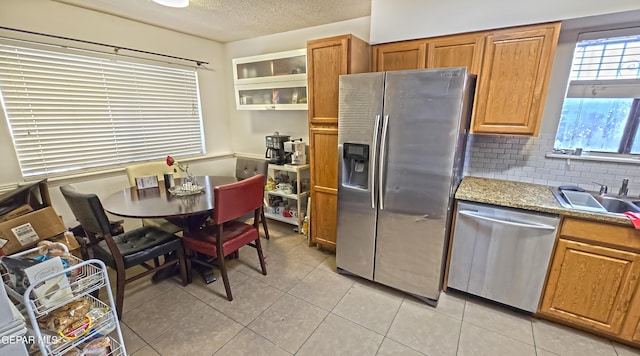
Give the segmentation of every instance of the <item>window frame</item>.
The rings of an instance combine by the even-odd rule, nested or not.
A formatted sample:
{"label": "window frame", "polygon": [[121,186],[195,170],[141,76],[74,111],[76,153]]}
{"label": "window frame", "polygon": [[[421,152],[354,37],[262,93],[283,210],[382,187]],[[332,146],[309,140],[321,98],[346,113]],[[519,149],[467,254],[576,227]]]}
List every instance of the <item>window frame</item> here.
{"label": "window frame", "polygon": [[640,126],[640,98],[635,98],[633,101],[632,106],[630,110],[627,122],[624,129],[623,134],[618,152],[620,154],[636,155],[640,155],[640,153],[631,153],[631,149],[634,143],[634,140],[640,140],[640,135],[636,135],[638,131],[638,127]]}
{"label": "window frame", "polygon": [[[630,36],[640,36],[640,27],[633,27],[629,28],[579,33],[575,42],[573,52],[570,58],[571,63],[568,74],[569,80],[561,107],[564,107],[565,101],[570,98],[577,99],[602,98],[632,99],[632,103],[620,141],[616,152],[602,151],[592,149],[588,150],[604,157],[637,158],[640,153],[630,153],[635,140],[640,140],[640,134],[637,134],[640,123],[640,77],[632,79],[573,79],[574,63],[580,42],[585,41]],[[559,151],[574,151],[577,147],[565,149],[556,146],[562,115],[556,127],[555,137],[553,147],[554,152]]]}

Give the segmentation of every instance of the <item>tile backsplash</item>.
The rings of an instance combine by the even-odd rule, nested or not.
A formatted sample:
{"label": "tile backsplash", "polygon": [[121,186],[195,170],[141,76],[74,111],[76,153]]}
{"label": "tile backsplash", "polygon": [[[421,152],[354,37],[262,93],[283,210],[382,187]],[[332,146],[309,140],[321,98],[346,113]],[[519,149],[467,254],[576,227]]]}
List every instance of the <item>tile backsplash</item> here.
{"label": "tile backsplash", "polygon": [[566,184],[576,184],[588,190],[598,190],[599,186],[592,182],[596,182],[608,185],[610,193],[617,193],[623,178],[629,178],[629,195],[638,196],[640,192],[640,165],[606,162],[600,162],[580,160],[570,160],[568,165],[566,159],[546,158],[545,154],[552,152],[555,134],[542,134],[538,137],[495,136],[477,135],[470,135],[467,146],[464,175],[519,181],[555,186]]}

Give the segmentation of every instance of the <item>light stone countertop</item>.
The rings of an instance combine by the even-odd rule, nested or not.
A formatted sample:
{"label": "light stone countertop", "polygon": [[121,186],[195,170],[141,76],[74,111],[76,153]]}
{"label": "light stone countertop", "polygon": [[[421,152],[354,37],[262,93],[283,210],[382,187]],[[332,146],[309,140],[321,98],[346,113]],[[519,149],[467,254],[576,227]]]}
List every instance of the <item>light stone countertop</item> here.
{"label": "light stone countertop", "polygon": [[464,177],[455,194],[455,199],[527,210],[569,216],[597,221],[621,224],[633,226],[628,218],[620,214],[613,214],[589,212],[564,207],[560,205],[552,193],[550,187],[544,185],[487,178],[469,176]]}

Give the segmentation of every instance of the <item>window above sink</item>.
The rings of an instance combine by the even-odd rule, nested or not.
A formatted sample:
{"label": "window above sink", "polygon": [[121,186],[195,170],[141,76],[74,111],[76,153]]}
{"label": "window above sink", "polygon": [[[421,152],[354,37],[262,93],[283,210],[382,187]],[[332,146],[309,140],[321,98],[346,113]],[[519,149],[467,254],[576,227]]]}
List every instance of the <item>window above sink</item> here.
{"label": "window above sink", "polygon": [[584,33],[580,35],[574,54],[567,94],[563,105],[553,150],[561,153],[581,151],[591,156],[600,155],[617,155],[623,157],[637,157],[640,153],[640,27],[631,29]]}

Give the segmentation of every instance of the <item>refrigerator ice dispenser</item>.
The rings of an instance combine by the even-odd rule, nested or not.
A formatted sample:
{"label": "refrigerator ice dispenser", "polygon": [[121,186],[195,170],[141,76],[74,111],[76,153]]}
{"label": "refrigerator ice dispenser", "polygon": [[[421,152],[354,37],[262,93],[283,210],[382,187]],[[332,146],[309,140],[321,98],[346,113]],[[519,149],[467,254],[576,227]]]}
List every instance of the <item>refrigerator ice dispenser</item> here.
{"label": "refrigerator ice dispenser", "polygon": [[362,189],[368,189],[369,159],[369,145],[365,144],[344,143],[343,148],[343,157],[344,155],[342,171],[344,176],[342,178],[343,186]]}

